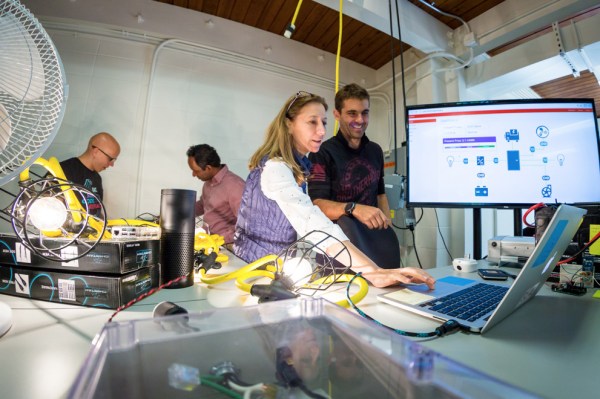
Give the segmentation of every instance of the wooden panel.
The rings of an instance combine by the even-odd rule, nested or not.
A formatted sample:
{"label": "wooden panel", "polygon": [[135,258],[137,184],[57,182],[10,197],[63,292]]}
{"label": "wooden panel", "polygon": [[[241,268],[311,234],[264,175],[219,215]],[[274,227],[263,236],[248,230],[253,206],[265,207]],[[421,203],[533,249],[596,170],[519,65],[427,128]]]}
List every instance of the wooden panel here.
{"label": "wooden panel", "polygon": [[557,79],[538,85],[532,87],[532,89],[543,98],[595,98],[596,115],[598,117],[600,110],[600,85],[593,74],[587,71],[581,73],[580,78],[575,78],[571,75]]}

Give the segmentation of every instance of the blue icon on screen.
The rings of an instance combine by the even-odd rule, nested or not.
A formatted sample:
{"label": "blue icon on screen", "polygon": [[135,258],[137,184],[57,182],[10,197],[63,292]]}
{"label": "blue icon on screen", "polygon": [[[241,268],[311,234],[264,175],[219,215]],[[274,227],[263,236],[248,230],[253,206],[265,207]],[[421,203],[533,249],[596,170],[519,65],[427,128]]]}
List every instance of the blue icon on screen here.
{"label": "blue icon on screen", "polygon": [[477,165],[479,166],[483,166],[485,163],[484,157],[482,156],[477,156]]}
{"label": "blue icon on screen", "polygon": [[548,145],[548,142],[546,141],[541,141],[540,144],[540,146],[544,147]]}
{"label": "blue icon on screen", "polygon": [[549,129],[545,126],[541,125],[543,126],[538,126],[536,130],[536,135],[541,138],[544,138],[548,136],[549,134]]}
{"label": "blue icon on screen", "polygon": [[488,196],[488,188],[485,186],[477,186],[475,189],[475,196]]}
{"label": "blue icon on screen", "polygon": [[548,175],[544,175],[543,177],[542,175],[542,180],[546,181],[550,180],[550,176]]}
{"label": "blue icon on screen", "polygon": [[542,188],[541,193],[544,198],[550,198],[552,194],[552,188],[550,184],[548,184],[548,185]]}
{"label": "blue icon on screen", "polygon": [[517,129],[510,129],[510,131],[506,132],[505,135],[507,142],[514,141],[519,141],[519,133]]}
{"label": "blue icon on screen", "polygon": [[468,158],[464,158],[463,160],[463,164],[468,164]]}
{"label": "blue icon on screen", "polygon": [[497,164],[499,163],[499,159],[498,157],[494,157],[493,160],[494,163]]}
{"label": "blue icon on screen", "polygon": [[547,157],[543,157],[542,159],[543,163],[548,163],[548,158]]}
{"label": "blue icon on screen", "polygon": [[535,147],[534,146],[530,146],[530,152],[533,152],[531,153],[535,152]]}

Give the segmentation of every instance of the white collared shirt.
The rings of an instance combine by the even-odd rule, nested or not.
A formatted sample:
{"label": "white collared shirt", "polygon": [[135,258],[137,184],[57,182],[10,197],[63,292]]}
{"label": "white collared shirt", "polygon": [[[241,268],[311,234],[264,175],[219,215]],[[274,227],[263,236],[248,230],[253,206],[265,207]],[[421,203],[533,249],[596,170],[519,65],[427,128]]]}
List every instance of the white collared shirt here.
{"label": "white collared shirt", "polygon": [[[326,217],[320,209],[312,203],[310,198],[295,181],[292,170],[282,159],[270,159],[266,163],[261,174],[261,189],[266,197],[276,202],[297,233],[300,238],[312,231],[318,230],[328,234],[341,241],[349,240],[339,226]],[[323,242],[321,249],[324,250],[336,242],[331,237]],[[325,237],[315,234],[308,237],[312,243]]]}

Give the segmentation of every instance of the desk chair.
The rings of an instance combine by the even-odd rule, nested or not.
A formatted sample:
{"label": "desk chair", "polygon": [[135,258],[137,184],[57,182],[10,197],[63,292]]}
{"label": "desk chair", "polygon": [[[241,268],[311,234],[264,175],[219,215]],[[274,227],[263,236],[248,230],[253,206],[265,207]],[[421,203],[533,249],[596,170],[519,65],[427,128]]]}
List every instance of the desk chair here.
{"label": "desk chair", "polygon": [[386,269],[400,268],[400,251],[399,242],[395,232],[392,227],[385,229],[370,229],[360,222],[356,218],[344,215],[338,219],[337,223],[352,243],[362,251],[380,267]]}

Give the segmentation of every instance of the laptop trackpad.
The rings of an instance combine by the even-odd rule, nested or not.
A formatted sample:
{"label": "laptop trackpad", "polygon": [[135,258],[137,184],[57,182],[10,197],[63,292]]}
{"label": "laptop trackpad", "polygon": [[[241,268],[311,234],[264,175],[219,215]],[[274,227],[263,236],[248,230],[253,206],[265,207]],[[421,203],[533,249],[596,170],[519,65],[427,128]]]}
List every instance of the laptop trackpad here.
{"label": "laptop trackpad", "polygon": [[431,300],[454,292],[476,282],[474,280],[462,278],[454,276],[447,276],[436,281],[435,289],[431,290],[425,285],[416,285],[386,294],[384,296],[399,302],[412,305]]}

